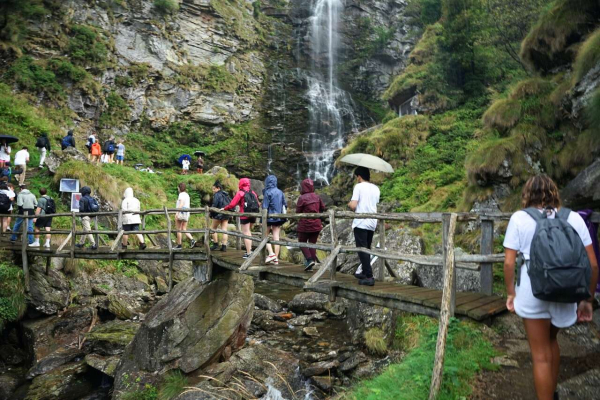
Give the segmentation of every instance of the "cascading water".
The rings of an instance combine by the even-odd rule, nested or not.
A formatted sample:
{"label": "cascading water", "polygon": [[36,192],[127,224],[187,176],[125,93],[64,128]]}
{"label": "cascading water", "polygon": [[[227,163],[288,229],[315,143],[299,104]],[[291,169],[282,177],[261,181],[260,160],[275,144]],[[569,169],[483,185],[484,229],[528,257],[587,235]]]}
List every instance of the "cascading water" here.
{"label": "cascading water", "polygon": [[344,146],[345,133],[357,128],[350,95],[337,86],[336,72],[339,41],[338,31],[340,14],[343,10],[343,0],[314,0],[310,29],[311,53],[313,61],[311,75],[308,79],[308,90],[310,125],[308,148],[304,148],[309,168],[309,177],[314,180],[323,184],[328,184],[333,174],[334,152]]}

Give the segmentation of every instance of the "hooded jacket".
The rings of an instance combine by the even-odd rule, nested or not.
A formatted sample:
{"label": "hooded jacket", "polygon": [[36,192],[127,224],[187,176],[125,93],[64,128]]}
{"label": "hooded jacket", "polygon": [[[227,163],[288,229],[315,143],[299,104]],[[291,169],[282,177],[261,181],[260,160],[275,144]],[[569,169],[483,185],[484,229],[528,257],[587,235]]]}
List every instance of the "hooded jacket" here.
{"label": "hooded jacket", "polygon": [[36,147],[40,148],[44,148],[48,151],[52,150],[51,149],[51,145],[49,140],[47,136],[47,133],[43,132],[42,132],[36,144]]}
{"label": "hooded jacket", "polygon": [[[212,207],[217,209],[223,208],[229,204],[231,200],[228,194],[222,189],[214,194],[213,199]],[[211,212],[210,215],[212,219],[221,220],[229,220],[230,217],[216,212]]]}
{"label": "hooded jacket", "polygon": [[128,211],[133,211],[140,212],[140,203],[138,199],[134,197],[133,191],[130,187],[125,190],[124,194],[124,198],[121,205],[121,210],[123,211],[122,222],[123,225],[141,224],[141,218],[139,214],[125,213]]}
{"label": "hooded jacket", "polygon": [[85,213],[90,212],[89,205],[89,200],[91,192],[91,189],[87,186],[85,186],[81,188],[80,192],[82,196],[79,203],[79,208],[80,212]]}
{"label": "hooded jacket", "polygon": [[[298,200],[296,208],[296,213],[321,213],[327,210],[322,200],[318,195],[314,193],[314,182],[310,179],[306,179],[301,182],[301,195]],[[321,219],[301,219],[298,224],[297,231],[309,233],[319,232],[323,229]]]}
{"label": "hooded jacket", "polygon": [[99,143],[96,142],[91,145],[91,152],[92,156],[98,156],[102,155],[101,147]]}
{"label": "hooded jacket", "polygon": [[75,141],[72,130],[69,130],[67,136],[63,138],[61,142],[61,146],[62,150],[64,150],[68,147],[75,147]]}
{"label": "hooded jacket", "polygon": [[[284,194],[277,186],[277,179],[275,175],[268,175],[265,181],[265,188],[263,194],[264,196],[262,208],[267,209],[269,214],[276,213],[283,213],[283,207],[287,205]],[[267,221],[269,223],[278,223],[285,222],[285,219],[277,218],[268,218]]]}
{"label": "hooded jacket", "polygon": [[[236,205],[240,207],[239,212],[244,213],[244,197],[246,192],[250,192],[256,197],[258,202],[258,195],[253,191],[251,191],[250,179],[246,178],[242,178],[239,182],[239,190],[234,197],[230,203],[223,209],[227,211],[235,209]],[[245,220],[249,219],[249,217],[240,217],[241,220]]]}

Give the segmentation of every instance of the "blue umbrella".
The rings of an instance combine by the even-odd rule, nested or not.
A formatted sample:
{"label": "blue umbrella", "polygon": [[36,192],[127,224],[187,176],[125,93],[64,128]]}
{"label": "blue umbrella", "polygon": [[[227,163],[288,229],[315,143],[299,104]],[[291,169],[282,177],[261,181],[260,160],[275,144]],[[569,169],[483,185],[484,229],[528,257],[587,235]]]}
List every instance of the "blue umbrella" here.
{"label": "blue umbrella", "polygon": [[183,160],[186,159],[190,162],[191,162],[191,156],[187,154],[184,154],[180,156],[178,160],[179,164],[182,165]]}

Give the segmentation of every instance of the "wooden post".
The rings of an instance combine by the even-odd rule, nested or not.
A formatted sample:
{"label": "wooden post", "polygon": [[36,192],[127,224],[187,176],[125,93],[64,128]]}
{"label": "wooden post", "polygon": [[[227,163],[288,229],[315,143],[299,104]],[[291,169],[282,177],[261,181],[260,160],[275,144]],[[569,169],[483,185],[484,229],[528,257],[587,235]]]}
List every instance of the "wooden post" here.
{"label": "wooden post", "polygon": [[203,281],[206,282],[210,281],[212,277],[212,267],[213,267],[212,263],[210,243],[210,234],[211,222],[210,215],[209,206],[206,206],[205,209],[206,233],[204,237],[204,241],[205,251],[207,255],[206,267],[206,271],[203,275]]}
{"label": "wooden post", "polygon": [[446,233],[444,243],[444,284],[441,307],[439,322],[439,329],[436,347],[436,352],[430,389],[429,400],[436,400],[442,383],[443,367],[446,342],[450,319],[453,314],[453,308],[452,289],[455,278],[454,269],[455,269],[454,254],[454,234],[456,226],[457,214],[443,214],[443,220],[444,224],[448,229],[443,229]]}
{"label": "wooden post", "polygon": [[[145,231],[146,229],[146,214],[143,214],[142,219],[142,231]],[[151,242],[153,246],[157,246],[157,244],[154,240],[152,236],[149,234],[147,235],[145,235],[150,241]],[[143,232],[142,233],[143,235]]]}
{"label": "wooden post", "polygon": [[[380,239],[379,241],[380,245],[380,251],[385,252],[386,245],[386,241],[385,236],[386,235],[385,228],[385,220],[378,221],[379,226],[378,227]],[[385,258],[380,257],[378,261],[378,281],[385,281]]]}
{"label": "wooden post", "polygon": [[[333,254],[334,256],[331,261],[330,272],[330,280],[331,282],[335,281],[335,277],[337,269],[337,254],[333,251],[339,246],[339,242],[336,229],[336,224],[335,213],[333,209],[328,211],[330,222],[330,233],[332,242],[332,246],[330,256]],[[330,292],[330,299],[335,299],[335,288],[332,288]]]}
{"label": "wooden post", "polygon": [[[481,220],[481,232],[480,253],[483,255],[488,255],[493,253],[493,238],[494,220]],[[480,293],[487,295],[492,295],[493,291],[493,263],[480,263]]]}
{"label": "wooden post", "polygon": [[[442,242],[443,255],[442,259],[444,274],[444,282],[448,279],[446,276],[448,270],[446,267],[447,252],[449,247],[448,246],[450,227],[451,214],[445,213],[442,216]],[[451,316],[454,316],[454,307],[456,295],[456,269],[453,269],[452,272],[453,276],[451,282],[452,282],[451,289],[451,304],[450,308]]]}
{"label": "wooden post", "polygon": [[[241,233],[241,221],[239,216],[237,216],[236,218],[235,216],[236,226],[236,230],[237,232]],[[241,241],[242,239],[240,237],[236,237],[236,248],[237,250],[241,250]],[[236,206],[235,211],[238,212],[239,210],[239,206]]]}
{"label": "wooden post", "polygon": [[[94,216],[94,230],[97,231],[98,231],[98,217],[96,216]],[[95,242],[97,246],[100,246],[99,235],[97,232],[94,236],[95,236]]]}
{"label": "wooden post", "polygon": [[25,218],[29,215],[29,211],[23,211],[22,238],[22,264],[24,274],[25,286],[26,291],[29,292],[29,277],[28,256],[27,252],[28,240],[28,232],[29,218]]}
{"label": "wooden post", "polygon": [[167,241],[169,253],[169,266],[168,264],[169,272],[169,292],[171,291],[173,284],[172,276],[173,262],[173,254],[171,233],[171,221],[166,206],[163,207],[167,222]]}
{"label": "wooden post", "polygon": [[[264,241],[264,239],[268,239],[268,228],[267,223],[268,213],[267,209],[262,209],[261,212],[261,237]],[[267,257],[267,250],[265,245],[261,251],[261,257],[262,259],[260,263],[263,264],[265,261]]]}
{"label": "wooden post", "polygon": [[74,262],[75,247],[77,239],[76,230],[76,219],[75,214],[73,211],[71,214],[72,225],[71,228],[72,237],[71,238],[71,252],[70,254],[72,262]]}

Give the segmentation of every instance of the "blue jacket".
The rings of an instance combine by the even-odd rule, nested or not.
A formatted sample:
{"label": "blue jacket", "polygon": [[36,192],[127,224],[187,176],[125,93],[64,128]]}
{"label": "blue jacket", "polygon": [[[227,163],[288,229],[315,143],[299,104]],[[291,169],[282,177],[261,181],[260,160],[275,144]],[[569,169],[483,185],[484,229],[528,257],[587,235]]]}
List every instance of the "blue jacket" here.
{"label": "blue jacket", "polygon": [[[277,178],[273,175],[268,175],[265,181],[265,188],[263,192],[264,197],[262,205],[263,209],[267,209],[269,214],[276,213],[282,213],[283,209],[283,205],[287,207],[287,204],[283,192],[277,188]],[[273,223],[284,222],[286,219],[276,218],[268,218],[267,221],[269,223]]]}

